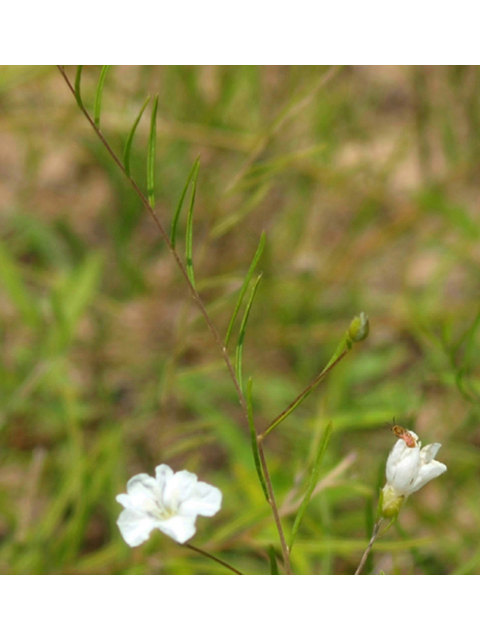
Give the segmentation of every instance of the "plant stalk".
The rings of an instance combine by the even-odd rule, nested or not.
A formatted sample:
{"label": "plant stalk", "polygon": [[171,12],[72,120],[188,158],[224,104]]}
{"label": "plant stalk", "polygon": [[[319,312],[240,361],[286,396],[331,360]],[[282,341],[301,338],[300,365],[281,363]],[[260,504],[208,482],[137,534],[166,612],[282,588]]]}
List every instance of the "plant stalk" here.
{"label": "plant stalk", "polygon": [[362,557],[358,567],[354,575],[360,575],[362,571],[371,550],[379,534],[380,528],[384,518],[380,518],[376,523],[373,530],[371,539]]}
{"label": "plant stalk", "polygon": [[[94,120],[83,105],[82,101],[77,99],[75,88],[70,81],[63,67],[59,65],[58,68],[72,94],[75,98],[79,107],[100,140],[131,186],[137,194],[153,220],[181,272],[186,284],[212,335],[221,352],[233,383],[242,409],[246,425],[249,425],[247,403],[226,348],[195,287],[188,276],[187,270],[179,256],[158,216],[149,201],[133,178],[127,174],[125,167],[106,139]],[[291,574],[288,550],[268,470],[266,459],[262,448],[260,446],[260,458],[266,481],[269,497],[269,501],[280,539],[286,574]]]}
{"label": "plant stalk", "polygon": [[193,545],[187,543],[182,545],[180,545],[190,549],[214,561],[238,575],[245,575],[226,562],[207,552]]}

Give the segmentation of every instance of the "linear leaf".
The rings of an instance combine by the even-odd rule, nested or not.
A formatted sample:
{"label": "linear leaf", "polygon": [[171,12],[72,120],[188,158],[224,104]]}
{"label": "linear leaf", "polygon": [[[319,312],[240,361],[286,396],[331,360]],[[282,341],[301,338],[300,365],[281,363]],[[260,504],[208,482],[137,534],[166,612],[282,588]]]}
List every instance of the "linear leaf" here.
{"label": "linear leaf", "polygon": [[225,346],[227,346],[240,307],[256,266],[263,252],[265,246],[266,236],[265,232],[261,233],[260,241],[249,269],[242,285],[234,311],[227,330],[225,341]]}
{"label": "linear leaf", "polygon": [[323,434],[318,447],[313,467],[310,476],[308,486],[303,499],[296,516],[292,530],[289,548],[291,550],[301,522],[309,503],[312,494],[317,484],[321,466],[332,431],[333,426],[331,421],[329,422]]}
{"label": "linear leaf", "polygon": [[269,499],[265,478],[261,464],[256,431],[255,429],[253,417],[252,394],[252,378],[250,377],[247,383],[247,394],[246,398],[247,402],[247,409],[249,426],[250,430],[252,449],[255,466],[265,497],[268,503]]}
{"label": "linear leaf", "polygon": [[193,263],[193,213],[196,191],[196,186],[199,168],[199,161],[194,168],[192,179],[192,188],[188,213],[186,227],[186,268],[188,276],[193,286],[195,286]]}
{"label": "linear leaf", "polygon": [[152,208],[155,206],[155,162],[156,140],[156,119],[158,103],[158,93],[155,98],[152,110],[150,130],[148,149],[147,166],[147,187],[149,203]]}
{"label": "linear leaf", "polygon": [[243,392],[242,373],[242,366],[243,346],[248,319],[255,295],[262,276],[261,273],[257,278],[252,290],[244,315],[241,325],[236,349],[235,368],[236,375],[241,389]]}
{"label": "linear leaf", "polygon": [[131,149],[135,132],[137,127],[146,108],[150,99],[150,96],[148,96],[140,110],[140,111],[134,123],[126,141],[123,155],[125,172],[129,178],[130,176],[130,161]]}
{"label": "linear leaf", "polygon": [[352,348],[352,341],[346,332],[336,349],[332,357],[324,368],[314,379],[291,404],[276,417],[263,434],[265,436],[268,434],[282,422],[298,407],[319,384],[326,376],[329,372]]}
{"label": "linear leaf", "polygon": [[102,68],[97,86],[95,97],[94,106],[94,121],[96,126],[100,129],[100,120],[102,97],[104,84],[107,73],[111,65],[103,65]]}
{"label": "linear leaf", "polygon": [[81,78],[83,67],[83,65],[78,65],[77,67],[74,86],[75,90],[75,97],[78,105],[82,110],[83,108],[83,103],[81,97]]}
{"label": "linear leaf", "polygon": [[270,574],[273,575],[279,575],[279,573],[275,549],[271,544],[268,549],[268,553],[270,561]]}
{"label": "linear leaf", "polygon": [[195,172],[198,172],[199,158],[197,157],[195,161],[189,174],[180,198],[174,217],[172,221],[170,238],[172,247],[175,247],[176,241],[176,233],[178,222],[182,208],[185,197],[190,183]]}

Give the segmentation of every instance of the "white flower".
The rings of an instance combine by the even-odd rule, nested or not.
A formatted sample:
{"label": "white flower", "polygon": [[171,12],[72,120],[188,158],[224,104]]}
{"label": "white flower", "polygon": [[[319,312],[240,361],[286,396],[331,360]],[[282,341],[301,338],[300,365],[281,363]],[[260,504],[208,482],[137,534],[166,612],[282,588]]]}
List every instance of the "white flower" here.
{"label": "white flower", "polygon": [[168,466],[163,464],[156,467],[156,479],[144,473],[132,477],[127,484],[127,494],[119,494],[116,499],[124,508],[116,522],[125,541],[132,547],[138,546],[148,539],[153,529],[157,528],[180,544],[184,543],[196,533],[195,522],[198,515],[207,516],[214,516],[221,509],[222,494],[219,489],[203,482],[199,482],[196,475],[185,470],[176,473]]}
{"label": "white flower", "polygon": [[[406,438],[399,439],[394,446],[388,457],[386,468],[387,483],[382,491],[380,507],[383,517],[393,517],[397,515],[406,497],[423,487],[428,482],[446,471],[446,465],[435,460],[436,455],[441,446],[438,442],[422,447],[417,435],[412,431],[405,430]],[[409,447],[406,440],[413,445]]]}

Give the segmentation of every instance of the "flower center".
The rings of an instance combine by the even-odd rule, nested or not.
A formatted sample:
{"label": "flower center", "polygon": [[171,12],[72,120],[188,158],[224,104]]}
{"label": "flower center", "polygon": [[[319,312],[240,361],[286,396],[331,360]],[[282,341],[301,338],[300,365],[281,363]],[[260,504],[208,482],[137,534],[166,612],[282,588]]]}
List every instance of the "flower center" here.
{"label": "flower center", "polygon": [[160,501],[156,500],[155,503],[155,507],[151,515],[155,517],[156,519],[161,520],[166,520],[172,517],[175,513],[170,509],[166,508]]}

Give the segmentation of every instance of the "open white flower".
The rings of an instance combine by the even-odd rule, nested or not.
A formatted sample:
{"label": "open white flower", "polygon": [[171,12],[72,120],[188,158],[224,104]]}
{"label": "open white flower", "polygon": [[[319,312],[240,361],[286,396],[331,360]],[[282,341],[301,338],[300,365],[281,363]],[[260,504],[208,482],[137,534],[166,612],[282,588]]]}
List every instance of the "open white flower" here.
{"label": "open white flower", "polygon": [[394,446],[388,457],[386,468],[387,483],[382,491],[380,504],[381,516],[386,517],[393,517],[397,515],[406,497],[423,487],[426,483],[444,473],[447,468],[444,464],[435,460],[436,455],[441,446],[438,442],[422,447],[417,435],[412,431],[405,430],[405,439],[399,439]]}
{"label": "open white flower", "polygon": [[156,528],[180,543],[184,543],[196,533],[195,523],[197,516],[213,516],[221,509],[222,493],[218,488],[199,481],[196,475],[185,470],[174,473],[169,466],[163,464],[156,467],[156,479],[144,473],[132,477],[127,484],[127,494],[119,494],[116,499],[124,508],[116,522],[125,541],[132,547],[138,546],[149,538],[151,531]]}

